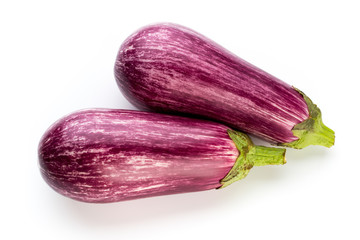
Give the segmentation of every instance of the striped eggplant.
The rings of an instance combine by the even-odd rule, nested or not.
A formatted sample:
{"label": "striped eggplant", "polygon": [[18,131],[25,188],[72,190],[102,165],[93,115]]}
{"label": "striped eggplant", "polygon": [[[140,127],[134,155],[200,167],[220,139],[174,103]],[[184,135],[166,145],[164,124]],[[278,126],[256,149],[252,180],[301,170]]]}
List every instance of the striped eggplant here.
{"label": "striped eggplant", "polygon": [[235,129],[242,130],[287,147],[302,148],[311,145],[322,145],[330,148],[334,143],[334,132],[322,123],[320,110],[304,93],[236,56],[207,38],[194,31],[179,25],[166,23],[147,26],[134,33],[122,44],[118,53],[114,69],[117,83],[125,97],[133,104],[141,109],[149,109],[160,112],[189,114],[203,117],[221,122]]}
{"label": "striped eggplant", "polygon": [[244,178],[253,166],[280,164],[285,164],[285,149],[254,146],[246,134],[232,130],[221,124],[209,121],[162,114],[127,110],[97,109],[90,109],[76,112],[57,121],[44,134],[40,142],[38,152],[41,173],[46,182],[55,190],[61,194],[79,201],[100,203],[113,202],[161,195],[199,191],[224,187],[237,180]]}

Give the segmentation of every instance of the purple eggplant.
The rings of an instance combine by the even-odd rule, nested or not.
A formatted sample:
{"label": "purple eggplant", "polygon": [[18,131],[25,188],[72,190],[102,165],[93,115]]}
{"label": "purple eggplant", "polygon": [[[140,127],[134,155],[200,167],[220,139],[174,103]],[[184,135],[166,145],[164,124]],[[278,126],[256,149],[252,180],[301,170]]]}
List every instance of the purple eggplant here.
{"label": "purple eggplant", "polygon": [[236,56],[207,38],[194,31],[179,25],[165,23],[144,27],[133,34],[121,45],[115,64],[115,77],[122,92],[129,101],[140,109],[149,109],[159,112],[188,114],[199,117],[203,117],[221,122],[235,129],[242,130],[283,146],[301,148],[311,145],[322,145],[330,148],[334,143],[334,132],[323,124],[320,110],[304,93]]}
{"label": "purple eggplant", "polygon": [[100,203],[113,202],[162,195],[198,191],[221,188],[245,177],[253,166],[277,164],[285,164],[285,149],[254,146],[247,135],[230,129],[224,125],[209,121],[162,114],[127,110],[97,109],[79,111],[64,117],[52,125],[43,136],[40,142],[38,152],[41,173],[46,182],[56,191],[63,195],[79,201]]}

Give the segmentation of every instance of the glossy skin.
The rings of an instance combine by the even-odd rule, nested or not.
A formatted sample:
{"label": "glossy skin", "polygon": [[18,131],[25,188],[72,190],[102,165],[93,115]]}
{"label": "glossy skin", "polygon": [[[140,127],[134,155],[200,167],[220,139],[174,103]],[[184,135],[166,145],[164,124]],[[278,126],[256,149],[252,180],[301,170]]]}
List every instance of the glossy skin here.
{"label": "glossy skin", "polygon": [[309,116],[308,108],[302,96],[289,85],[238,57],[201,35],[187,28],[172,24],[158,24],[143,28],[132,35],[122,44],[118,54],[115,66],[115,76],[119,87],[127,99],[136,106],[142,109],[149,109],[161,112],[192,114],[225,123],[231,127],[251,133],[274,142],[285,143],[297,140],[291,130],[297,124],[306,120]]}
{"label": "glossy skin", "polygon": [[221,124],[206,121],[162,114],[127,110],[93,109],[80,111],[69,115],[59,120],[47,130],[39,144],[39,159],[42,176],[51,187],[61,194],[80,201],[101,203],[112,202],[169,194],[207,190],[221,187],[219,182],[230,171],[240,153],[227,133],[228,127]]}

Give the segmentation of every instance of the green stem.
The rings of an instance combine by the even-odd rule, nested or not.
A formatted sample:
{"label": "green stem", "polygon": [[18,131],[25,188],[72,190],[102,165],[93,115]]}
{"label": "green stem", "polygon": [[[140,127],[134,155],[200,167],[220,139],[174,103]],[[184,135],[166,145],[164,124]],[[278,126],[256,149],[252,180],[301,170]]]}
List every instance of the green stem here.
{"label": "green stem", "polygon": [[275,148],[260,146],[255,146],[247,135],[243,133],[229,129],[228,131],[227,131],[230,137],[234,142],[236,146],[239,151],[239,155],[234,165],[227,175],[219,182],[223,185],[219,188],[225,187],[238,180],[245,178],[253,166],[277,165],[286,163],[285,156],[286,150],[281,148]]}
{"label": "green stem", "polygon": [[327,147],[330,147],[334,145],[335,135],[334,131],[324,125],[322,121],[321,112],[317,105],[312,102],[310,98],[309,98],[302,92],[298,89],[294,87],[294,89],[300,93],[303,97],[308,106],[309,114],[309,118],[293,127],[292,131],[294,135],[299,139],[289,143],[282,143],[278,145],[300,149],[310,145],[319,145]]}
{"label": "green stem", "polygon": [[247,157],[248,161],[253,162],[255,167],[256,166],[277,165],[281,165],[286,163],[285,154],[285,149],[280,148],[276,148],[260,146],[253,146],[247,154]]}

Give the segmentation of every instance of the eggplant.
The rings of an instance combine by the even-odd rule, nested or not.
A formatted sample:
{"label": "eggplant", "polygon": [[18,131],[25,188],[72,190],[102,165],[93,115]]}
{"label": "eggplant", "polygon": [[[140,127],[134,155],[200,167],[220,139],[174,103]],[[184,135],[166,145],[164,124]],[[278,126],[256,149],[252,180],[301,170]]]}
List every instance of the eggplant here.
{"label": "eggplant", "polygon": [[116,81],[123,94],[133,105],[144,110],[148,109],[159,112],[177,114],[182,114],[205,118],[221,122],[233,128],[258,136],[279,145],[301,149],[309,145],[321,145],[330,148],[334,143],[334,131],[324,125],[322,121],[320,109],[301,91],[240,58],[197,32],[179,25],[166,23],[147,26],[137,31],[125,40],[118,52],[114,69]]}
{"label": "eggplant", "polygon": [[54,190],[63,195],[79,201],[97,203],[115,202],[154,196],[199,191],[222,188],[245,177],[253,166],[280,164],[285,164],[285,149],[254,146],[250,139],[246,134],[230,129],[224,125],[210,121],[163,114],[128,110],[102,109],[89,109],[75,112],[60,119],[47,130],[40,141],[38,151],[40,171],[44,179]]}

